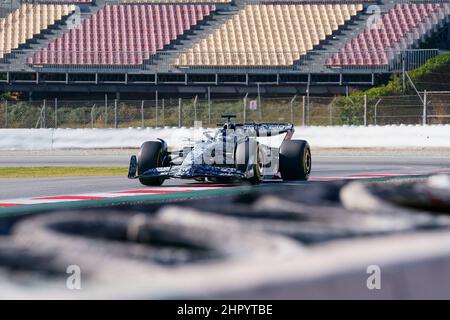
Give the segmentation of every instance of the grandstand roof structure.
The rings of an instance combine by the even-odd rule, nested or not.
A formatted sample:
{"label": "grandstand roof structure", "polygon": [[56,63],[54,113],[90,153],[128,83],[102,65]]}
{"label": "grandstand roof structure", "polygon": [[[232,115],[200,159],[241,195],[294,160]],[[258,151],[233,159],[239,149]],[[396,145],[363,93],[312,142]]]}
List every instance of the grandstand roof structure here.
{"label": "grandstand roof structure", "polygon": [[379,75],[414,69],[440,53],[441,48],[426,46],[427,40],[437,35],[449,37],[448,29],[450,13],[450,1],[436,0],[396,1],[384,0],[99,0],[11,0],[0,5],[0,91],[57,92],[150,92],[158,90],[173,93],[201,93],[212,90],[221,93],[237,93],[250,91],[257,87],[269,93],[339,92],[347,85],[373,85]]}

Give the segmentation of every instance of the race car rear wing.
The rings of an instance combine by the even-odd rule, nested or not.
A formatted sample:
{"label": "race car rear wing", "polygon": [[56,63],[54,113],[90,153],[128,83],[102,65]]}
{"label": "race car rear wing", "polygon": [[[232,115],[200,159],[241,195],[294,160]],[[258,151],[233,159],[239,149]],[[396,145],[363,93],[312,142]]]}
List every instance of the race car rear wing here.
{"label": "race car rear wing", "polygon": [[236,124],[236,127],[242,127],[249,135],[253,135],[257,137],[266,137],[279,135],[287,133],[290,137],[294,132],[294,125],[289,123],[244,123],[240,124]]}

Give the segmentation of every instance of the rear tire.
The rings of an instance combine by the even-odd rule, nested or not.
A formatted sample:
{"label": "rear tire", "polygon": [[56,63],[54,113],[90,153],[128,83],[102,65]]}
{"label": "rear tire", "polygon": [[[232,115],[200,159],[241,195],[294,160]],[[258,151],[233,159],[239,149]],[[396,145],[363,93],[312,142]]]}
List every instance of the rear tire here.
{"label": "rear tire", "polygon": [[[150,169],[159,167],[163,166],[163,143],[159,141],[147,141],[142,144],[140,151],[138,155],[138,174],[141,174]],[[160,177],[143,177],[138,179],[143,185],[150,186],[161,186],[165,179]]]}
{"label": "rear tire", "polygon": [[283,142],[280,148],[279,165],[280,172],[282,179],[287,181],[298,180],[308,180],[311,171],[311,167],[312,161],[310,148],[308,142],[303,140],[289,140]]}
{"label": "rear tire", "polygon": [[[245,173],[249,170],[253,170],[253,176],[246,180],[252,184],[258,184],[262,181],[261,170],[260,166],[261,162],[259,146],[258,142],[254,140],[248,140],[237,145],[235,153],[236,168],[241,171]],[[249,163],[253,159],[257,160],[252,164]]]}

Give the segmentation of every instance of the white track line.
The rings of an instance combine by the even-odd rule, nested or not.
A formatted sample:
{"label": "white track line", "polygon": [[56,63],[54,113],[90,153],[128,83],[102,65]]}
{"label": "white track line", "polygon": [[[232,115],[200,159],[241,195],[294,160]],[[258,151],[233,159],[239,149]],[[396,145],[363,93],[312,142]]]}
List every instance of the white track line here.
{"label": "white track line", "polygon": [[68,202],[81,201],[98,200],[112,198],[127,197],[147,195],[157,195],[177,193],[207,190],[219,189],[230,186],[223,185],[225,186],[197,186],[169,187],[145,189],[125,190],[120,191],[97,193],[77,194],[50,196],[43,196],[28,198],[23,198],[0,200],[0,207],[6,207],[22,205],[47,204],[52,203]]}

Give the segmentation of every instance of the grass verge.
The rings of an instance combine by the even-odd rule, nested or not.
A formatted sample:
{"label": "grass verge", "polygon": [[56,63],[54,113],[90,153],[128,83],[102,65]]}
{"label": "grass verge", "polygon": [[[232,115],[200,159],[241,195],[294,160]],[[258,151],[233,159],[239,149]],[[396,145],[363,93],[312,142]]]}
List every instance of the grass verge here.
{"label": "grass verge", "polygon": [[93,167],[55,166],[42,166],[40,167],[0,167],[0,178],[31,178],[54,177],[84,176],[127,176],[127,168],[123,167]]}

